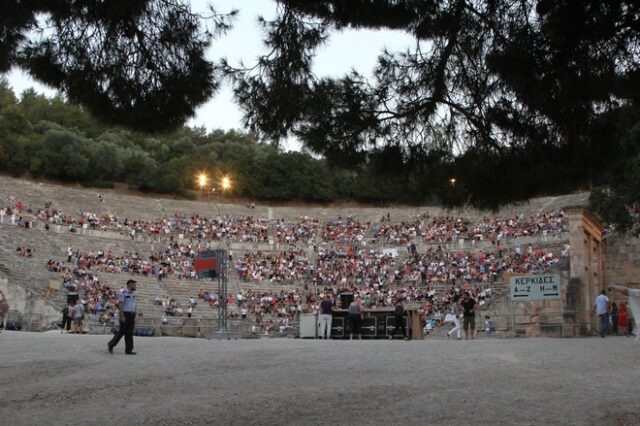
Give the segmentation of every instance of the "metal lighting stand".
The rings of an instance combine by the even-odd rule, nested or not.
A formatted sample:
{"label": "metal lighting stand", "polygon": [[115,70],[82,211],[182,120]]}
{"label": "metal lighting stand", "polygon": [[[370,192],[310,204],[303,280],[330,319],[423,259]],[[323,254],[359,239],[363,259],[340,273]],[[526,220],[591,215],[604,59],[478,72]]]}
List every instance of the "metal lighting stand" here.
{"label": "metal lighting stand", "polygon": [[222,259],[219,259],[218,290],[219,299],[218,308],[218,334],[227,333],[228,335],[227,324],[227,296],[228,274],[228,254],[227,250],[222,249],[217,251]]}
{"label": "metal lighting stand", "polygon": [[218,331],[205,336],[207,339],[226,340],[237,339],[241,337],[239,332],[230,332],[228,329],[227,313],[228,313],[227,305],[228,285],[228,273],[229,263],[228,250],[220,249],[216,250],[218,259],[218,293],[219,297],[218,308]]}

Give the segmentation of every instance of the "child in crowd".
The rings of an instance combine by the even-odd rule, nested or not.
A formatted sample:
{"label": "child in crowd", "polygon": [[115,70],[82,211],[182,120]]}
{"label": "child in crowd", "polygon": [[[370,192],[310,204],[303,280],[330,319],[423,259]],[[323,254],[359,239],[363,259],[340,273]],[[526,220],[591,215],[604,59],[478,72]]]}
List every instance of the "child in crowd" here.
{"label": "child in crowd", "polygon": [[489,315],[485,316],[485,322],[486,332],[487,336],[491,336],[495,330],[494,324],[493,323]]}

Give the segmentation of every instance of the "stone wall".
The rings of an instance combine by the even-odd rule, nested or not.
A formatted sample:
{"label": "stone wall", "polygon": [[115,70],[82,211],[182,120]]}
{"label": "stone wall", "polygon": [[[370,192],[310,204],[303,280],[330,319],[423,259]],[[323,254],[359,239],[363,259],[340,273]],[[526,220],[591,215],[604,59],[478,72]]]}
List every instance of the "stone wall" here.
{"label": "stone wall", "polygon": [[481,324],[476,324],[478,329],[483,329],[482,324],[486,315],[490,316],[494,323],[498,336],[545,337],[572,337],[580,334],[575,311],[575,303],[572,303],[573,291],[569,283],[569,273],[567,265],[560,265],[549,272],[559,273],[561,281],[562,298],[557,300],[523,301],[511,301],[509,283],[498,283],[492,287],[494,294],[490,302],[480,308],[480,316],[477,320]]}
{"label": "stone wall", "polygon": [[9,312],[10,316],[18,312],[23,321],[23,330],[29,330],[36,331],[41,330],[52,322],[59,320],[61,316],[59,307],[35,293],[21,286],[10,284],[9,279],[5,277],[0,272],[0,289],[6,297],[9,302]]}
{"label": "stone wall", "polygon": [[577,321],[580,325],[582,334],[591,334],[596,328],[597,320],[592,311],[593,302],[596,296],[603,288],[603,275],[602,271],[604,254],[602,245],[602,241],[604,229],[597,219],[582,206],[566,207],[564,210],[569,220],[569,242],[571,249],[570,277],[575,286],[575,309]]}
{"label": "stone wall", "polygon": [[[614,284],[627,285],[630,283],[640,283],[640,238],[629,235],[624,236],[615,234],[610,236],[603,241],[604,251],[603,272],[603,276],[605,287]],[[626,301],[626,297],[612,292],[609,297],[615,302]]]}

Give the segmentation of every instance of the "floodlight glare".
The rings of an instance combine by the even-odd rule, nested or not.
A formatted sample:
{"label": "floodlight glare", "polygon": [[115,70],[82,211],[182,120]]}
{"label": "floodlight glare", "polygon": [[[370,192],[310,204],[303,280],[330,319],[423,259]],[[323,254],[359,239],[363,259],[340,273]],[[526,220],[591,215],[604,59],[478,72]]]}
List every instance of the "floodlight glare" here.
{"label": "floodlight glare", "polygon": [[229,177],[227,176],[223,176],[221,182],[222,189],[225,191],[230,189],[231,185],[231,181]]}
{"label": "floodlight glare", "polygon": [[204,173],[200,173],[197,178],[199,187],[202,189],[206,187],[208,180],[208,178],[206,174]]}

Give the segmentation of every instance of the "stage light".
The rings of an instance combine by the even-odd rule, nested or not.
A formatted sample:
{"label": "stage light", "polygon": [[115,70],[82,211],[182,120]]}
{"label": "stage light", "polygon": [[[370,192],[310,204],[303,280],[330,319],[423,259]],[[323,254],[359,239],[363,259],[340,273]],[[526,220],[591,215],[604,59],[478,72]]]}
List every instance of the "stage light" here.
{"label": "stage light", "polygon": [[222,189],[225,191],[229,190],[231,187],[231,179],[227,176],[223,176],[221,182]]}
{"label": "stage light", "polygon": [[208,176],[204,173],[200,173],[197,177],[198,187],[199,185],[200,189],[204,189],[207,185],[208,180]]}

